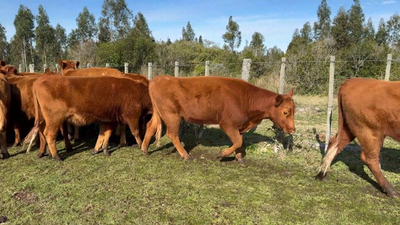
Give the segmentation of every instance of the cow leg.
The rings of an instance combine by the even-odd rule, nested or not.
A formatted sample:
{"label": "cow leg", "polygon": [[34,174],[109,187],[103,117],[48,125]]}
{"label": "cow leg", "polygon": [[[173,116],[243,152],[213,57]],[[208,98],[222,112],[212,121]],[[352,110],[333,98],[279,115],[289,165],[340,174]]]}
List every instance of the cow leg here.
{"label": "cow leg", "polygon": [[196,140],[196,144],[199,145],[204,129],[204,125],[202,124],[198,126],[196,126],[195,130]]}
{"label": "cow leg", "polygon": [[142,145],[141,149],[145,155],[148,155],[148,146],[152,137],[154,136],[157,130],[157,123],[155,119],[154,120],[154,115],[153,115],[149,122],[148,121],[145,135]]}
{"label": "cow leg", "polygon": [[221,128],[227,135],[229,137],[233,144],[231,147],[222,151],[221,157],[226,157],[230,155],[235,151],[236,151],[236,159],[241,163],[243,162],[242,155],[242,149],[241,149],[243,141],[243,137],[242,134],[240,134],[239,130],[231,126],[221,124]]}
{"label": "cow leg", "polygon": [[[128,124],[132,134],[135,138],[137,144],[139,148],[141,148],[142,142],[140,135],[140,133],[138,127],[138,120],[132,119],[126,119],[126,120]],[[139,118],[139,116],[133,116],[133,118]]]}
{"label": "cow leg", "polygon": [[60,124],[52,125],[47,124],[44,130],[44,135],[48,144],[50,152],[54,160],[55,159],[57,161],[62,161],[57,152],[56,145],[56,140],[57,132],[62,123],[62,121]]}
{"label": "cow leg", "polygon": [[21,140],[20,133],[19,124],[18,126],[17,122],[14,122],[13,126],[15,135],[15,140],[13,146],[14,147],[18,146],[19,144],[20,146]]}
{"label": "cow leg", "polygon": [[73,138],[72,134],[73,132],[73,125],[71,123],[67,123],[68,135],[68,137],[71,141]]}
{"label": "cow leg", "polygon": [[10,155],[7,149],[6,131],[6,130],[5,128],[4,130],[0,132],[0,140],[1,150],[2,158],[5,159],[10,157]]}
{"label": "cow leg", "polygon": [[338,154],[352,141],[355,139],[355,135],[349,130],[346,124],[344,124],[343,128],[340,133],[341,134],[337,133],[336,136],[332,137],[329,142],[327,150],[323,159],[323,161],[319,169],[319,173],[318,174],[315,178],[317,178],[321,180],[326,177],[328,171],[333,160],[336,156]]}
{"label": "cow leg", "polygon": [[386,193],[388,197],[400,198],[400,194],[396,191],[388,180],[384,176],[382,172],[379,160],[379,156],[380,152],[383,142],[383,137],[372,137],[374,138],[368,137],[359,139],[360,143],[362,147],[362,151],[360,157],[368,167],[373,174],[378,183],[381,187],[384,193]]}
{"label": "cow leg", "polygon": [[99,126],[99,134],[94,148],[91,152],[91,154],[95,154],[99,153],[99,150],[100,152],[102,145],[103,147],[104,137],[104,132],[106,127],[105,123],[100,123]]}
{"label": "cow leg", "polygon": [[126,146],[126,125],[124,124],[118,124],[117,128],[115,129],[119,130],[120,136],[120,145],[119,143],[118,147],[122,147]]}
{"label": "cow leg", "polygon": [[43,129],[42,129],[40,130],[39,131],[39,137],[40,145],[39,152],[37,156],[39,158],[43,158],[41,157],[45,156],[46,152],[46,148],[47,142],[46,144],[46,139],[43,133]]}
{"label": "cow leg", "polygon": [[171,139],[171,141],[175,147],[178,151],[181,156],[182,157],[186,160],[190,159],[189,158],[189,155],[180,142],[179,137],[179,132],[181,121],[181,120],[178,115],[174,117],[170,116],[171,117],[166,117],[166,120],[163,121],[165,122],[167,129],[167,133],[166,131],[167,136]]}
{"label": "cow leg", "polygon": [[106,127],[105,131],[104,132],[104,136],[103,149],[103,153],[105,156],[109,156],[111,155],[108,150],[108,146],[109,140],[113,131],[113,127],[115,127],[111,124],[108,124]]}
{"label": "cow leg", "polygon": [[79,139],[79,126],[73,126],[75,127],[74,134],[74,141],[78,141]]}
{"label": "cow leg", "polygon": [[72,150],[72,146],[70,141],[68,137],[68,131],[67,122],[63,122],[61,129],[61,132],[63,136],[66,150],[67,152],[71,152]]}

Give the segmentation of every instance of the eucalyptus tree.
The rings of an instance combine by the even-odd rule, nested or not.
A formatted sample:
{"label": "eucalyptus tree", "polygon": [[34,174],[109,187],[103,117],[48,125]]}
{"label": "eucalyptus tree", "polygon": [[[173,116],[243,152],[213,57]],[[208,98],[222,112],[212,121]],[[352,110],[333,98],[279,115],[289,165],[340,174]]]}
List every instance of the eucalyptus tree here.
{"label": "eucalyptus tree", "polygon": [[195,39],[195,33],[192,27],[191,26],[190,22],[189,20],[186,26],[186,30],[183,26],[182,31],[182,39],[186,41],[194,41]]}
{"label": "eucalyptus tree", "polygon": [[6,61],[8,60],[8,56],[7,56],[9,44],[8,45],[6,34],[6,30],[2,25],[0,22],[0,60],[4,60]]}
{"label": "eucalyptus tree", "polygon": [[20,5],[17,15],[16,15],[13,23],[16,31],[13,37],[12,46],[12,50],[19,51],[14,53],[14,56],[19,54],[20,58],[19,60],[13,56],[14,64],[18,64],[21,62],[26,72],[28,69],[28,58],[30,59],[30,63],[34,63],[34,55],[33,40],[35,36],[34,31],[34,20],[35,18],[30,9],[23,5]]}
{"label": "eucalyptus tree", "polygon": [[354,2],[349,11],[348,10],[349,34],[351,43],[358,43],[362,41],[363,33],[363,24],[365,20],[361,5],[359,0],[353,0]]}
{"label": "eucalyptus tree", "polygon": [[330,17],[331,13],[330,7],[327,5],[327,1],[325,0],[321,0],[321,3],[318,8],[317,13],[318,21],[314,23],[313,29],[314,33],[314,38],[317,40],[323,39],[322,40],[326,39],[330,37],[331,21]]}
{"label": "eucalyptus tree", "polygon": [[125,0],[104,0],[102,7],[101,16],[99,22],[99,38],[100,42],[106,42],[118,40],[124,38],[128,36],[131,29],[131,24],[132,12],[128,8]]}
{"label": "eucalyptus tree", "polygon": [[49,18],[47,14],[42,5],[39,5],[38,10],[38,14],[36,17],[37,26],[35,30],[36,37],[35,35],[36,50],[41,57],[42,61],[44,64],[48,64],[48,57],[52,55],[54,59],[55,54],[54,50],[56,42],[55,41],[55,35],[54,37],[55,32],[53,28],[50,24]]}
{"label": "eucalyptus tree", "polygon": [[378,45],[386,45],[388,40],[388,32],[386,26],[386,24],[383,18],[381,18],[378,27],[378,29],[375,35],[375,40]]}
{"label": "eucalyptus tree", "polygon": [[224,41],[231,52],[234,52],[235,48],[239,48],[241,44],[242,37],[241,35],[241,31],[239,30],[239,26],[237,22],[233,21],[232,16],[230,16],[229,19],[228,24],[226,27],[226,31],[223,35],[222,37]]}

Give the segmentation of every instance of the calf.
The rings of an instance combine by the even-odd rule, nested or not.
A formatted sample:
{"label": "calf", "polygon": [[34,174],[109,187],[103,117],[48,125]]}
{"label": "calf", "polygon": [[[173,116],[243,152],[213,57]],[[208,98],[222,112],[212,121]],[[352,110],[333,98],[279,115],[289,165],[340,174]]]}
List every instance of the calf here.
{"label": "calf", "polygon": [[242,163],[242,137],[243,133],[258,125],[263,119],[269,119],[279,126],[287,133],[291,134],[295,132],[294,119],[295,105],[292,99],[293,89],[288,94],[282,95],[257,87],[249,83],[239,79],[220,77],[201,77],[177,78],[170,76],[157,76],[150,82],[149,89],[154,111],[152,118],[148,124],[146,133],[142,147],[143,152],[147,155],[147,149],[151,138],[157,131],[157,139],[160,139],[161,127],[161,119],[166,124],[167,130],[167,135],[181,155],[185,160],[190,157],[179,141],[179,129],[182,118],[190,123],[201,124],[219,124],[221,128],[228,136],[233,143],[231,147],[222,152],[222,157],[230,156],[235,150],[237,160]]}
{"label": "calf", "polygon": [[339,124],[337,134],[331,138],[324,158],[317,177],[322,179],[326,176],[332,162],[336,155],[341,152],[343,148],[356,138],[357,138],[362,148],[361,153],[361,158],[372,172],[381,188],[388,196],[393,197],[400,198],[400,195],[387,180],[382,173],[379,160],[380,151],[386,136],[391,137],[400,142],[400,113],[399,109],[400,101],[400,82],[392,82],[361,78],[354,78],[345,81],[340,87],[338,97]]}
{"label": "calf", "polygon": [[[58,129],[65,120],[73,124],[81,126],[93,123],[102,123],[106,124],[115,123],[127,123],[139,146],[141,146],[142,141],[139,135],[138,120],[152,110],[151,100],[148,91],[148,87],[141,82],[126,78],[104,77],[76,77],[53,76],[49,77],[41,77],[34,83],[33,87],[35,110],[35,122],[34,127],[28,135],[28,140],[34,138],[39,130],[41,136],[45,138],[50,150],[52,157],[56,160],[61,160],[56,151],[55,139]],[[103,150],[104,154],[109,155],[106,145]],[[45,152],[40,152],[39,157],[43,156]]]}

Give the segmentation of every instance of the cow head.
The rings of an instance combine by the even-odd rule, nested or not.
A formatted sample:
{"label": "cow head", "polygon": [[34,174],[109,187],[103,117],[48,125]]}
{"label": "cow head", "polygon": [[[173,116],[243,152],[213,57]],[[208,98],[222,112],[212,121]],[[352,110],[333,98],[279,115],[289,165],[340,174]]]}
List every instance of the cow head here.
{"label": "cow head", "polygon": [[17,69],[13,66],[9,65],[5,65],[5,66],[0,67],[0,73],[4,74],[5,75],[17,75]]}
{"label": "cow head", "polygon": [[293,89],[287,93],[282,95],[278,94],[275,99],[274,109],[272,111],[271,120],[277,125],[281,128],[282,128],[285,133],[292,134],[294,133],[296,129],[294,123],[295,105],[292,98],[293,94]]}
{"label": "cow head", "polygon": [[58,59],[57,62],[61,69],[61,73],[62,75],[66,72],[64,71],[70,70],[74,70],[78,68],[79,66],[79,61],[76,62],[76,63],[70,60],[62,60]]}
{"label": "cow head", "polygon": [[6,66],[5,61],[1,60],[0,63],[0,68],[5,66],[5,64]]}

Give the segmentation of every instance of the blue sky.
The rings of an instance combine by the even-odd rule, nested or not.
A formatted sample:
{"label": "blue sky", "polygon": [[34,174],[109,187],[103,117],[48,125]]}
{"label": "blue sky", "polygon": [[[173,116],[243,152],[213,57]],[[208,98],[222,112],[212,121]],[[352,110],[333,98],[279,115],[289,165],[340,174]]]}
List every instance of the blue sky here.
{"label": "blue sky", "polygon": [[[277,46],[285,52],[296,28],[301,29],[306,22],[314,23],[317,19],[317,10],[322,0],[251,0],[247,1],[239,0],[194,0],[184,0],[168,1],[156,0],[134,1],[126,0],[128,7],[135,16],[139,11],[145,16],[154,37],[158,41],[169,38],[173,41],[181,38],[182,27],[186,27],[189,20],[197,38],[200,34],[205,39],[216,42],[221,48],[224,44],[222,36],[225,32],[229,17],[233,15],[233,20],[239,24],[242,35],[242,43],[240,50],[244,47],[246,40],[251,41],[251,37],[254,32],[260,32],[265,38],[265,45],[269,48]],[[88,7],[89,12],[95,16],[97,23],[100,16],[103,1],[86,0],[70,0],[66,1],[44,0],[14,0],[10,1],[0,0],[1,11],[0,16],[0,22],[6,29],[8,42],[15,32],[13,22],[21,4],[29,8],[36,17],[38,10],[38,6],[42,5],[46,11],[54,28],[58,22],[68,33],[76,27],[76,19],[79,13],[83,11],[84,6]],[[371,18],[376,28],[381,18],[387,21],[394,13],[400,13],[400,0],[360,0],[366,19]],[[342,5],[348,10],[353,5],[353,0],[328,0],[327,2],[331,9],[331,19],[333,19]]]}

